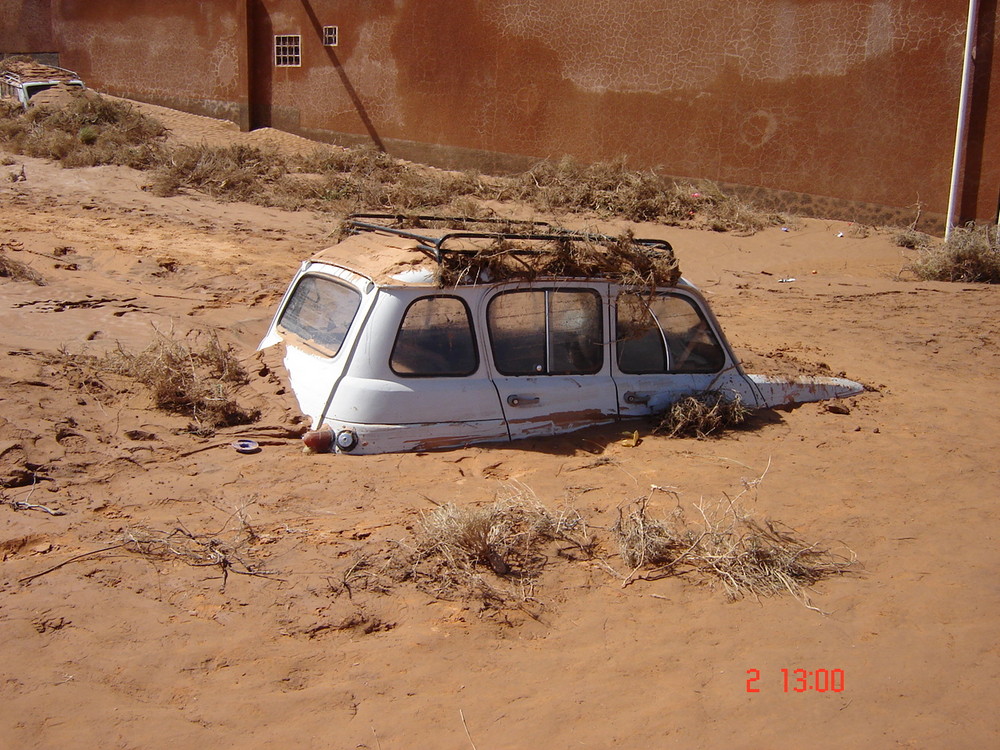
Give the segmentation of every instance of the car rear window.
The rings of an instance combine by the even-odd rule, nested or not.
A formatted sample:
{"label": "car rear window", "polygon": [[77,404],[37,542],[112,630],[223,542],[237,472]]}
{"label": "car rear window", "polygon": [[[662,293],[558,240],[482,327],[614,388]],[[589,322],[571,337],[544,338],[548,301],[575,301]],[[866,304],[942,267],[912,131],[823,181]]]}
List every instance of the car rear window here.
{"label": "car rear window", "polygon": [[725,354],[710,326],[692,302],[681,295],[662,295],[651,298],[632,294],[621,294],[618,299],[616,321],[618,363],[620,372],[632,374],[669,373],[713,373],[723,369],[725,362]]}
{"label": "car rear window", "polygon": [[455,377],[471,375],[478,369],[478,356],[470,313],[464,301],[458,297],[443,296],[420,297],[408,307],[399,328],[390,359],[390,367],[396,374],[406,377]]}
{"label": "car rear window", "polygon": [[279,332],[292,334],[327,356],[335,356],[339,351],[361,302],[361,294],[353,287],[326,277],[307,275],[300,279],[280,318],[278,325]]}

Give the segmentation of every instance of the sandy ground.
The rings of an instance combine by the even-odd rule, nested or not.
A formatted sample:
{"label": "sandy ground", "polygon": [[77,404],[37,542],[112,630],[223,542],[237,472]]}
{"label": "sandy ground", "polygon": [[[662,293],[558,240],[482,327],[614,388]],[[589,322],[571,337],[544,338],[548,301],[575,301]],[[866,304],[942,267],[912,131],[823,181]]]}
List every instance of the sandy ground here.
{"label": "sandy ground", "polygon": [[[69,171],[20,157],[0,171],[0,242],[22,244],[16,255],[45,277],[45,286],[0,279],[0,470],[8,503],[0,506],[0,745],[4,748],[182,748],[199,746],[329,748],[776,748],[780,747],[977,748],[1000,746],[994,687],[1000,677],[996,624],[1000,610],[997,540],[1000,288],[898,280],[905,257],[886,231],[810,219],[748,237],[648,225],[636,229],[672,241],[688,278],[703,287],[749,371],[842,373],[873,388],[835,415],[818,403],[764,415],[753,428],[708,441],[651,437],[645,424],[618,425],[557,438],[436,453],[355,457],[304,454],[282,431],[299,417],[275,352],[254,353],[278,298],[301,259],[330,242],[336,221],[328,216],[219,203],[195,195],[160,199],[141,189],[145,176],[116,167]],[[683,506],[735,495],[761,480],[742,500],[750,511],[789,524],[804,538],[851,548],[861,562],[855,575],[824,581],[808,592],[819,613],[788,596],[728,601],[721,589],[672,578],[621,585],[625,567],[610,547],[602,564],[553,557],[535,586],[531,611],[481,612],[476,602],[440,601],[405,583],[380,591],[345,585],[359,559],[411,541],[420,517],[437,503],[483,504],[516,483],[550,508],[576,508],[598,526],[611,526],[621,504],[648,494],[652,485],[674,487]],[[182,431],[187,420],[152,410],[142,393],[112,398],[47,364],[45,355],[143,348],[158,331],[215,331],[235,348],[253,375],[240,397],[264,411],[260,423],[202,439]],[[240,553],[274,575],[248,576],[137,554],[119,546],[124,534],[180,529],[224,540],[242,539]],[[843,670],[843,691],[784,691],[781,670]],[[244,138],[224,124],[172,115],[169,125],[188,138]],[[236,454],[228,444],[239,435],[257,438],[264,448],[255,455]],[[666,515],[678,501],[657,492],[651,512]],[[635,448],[621,444],[623,430],[640,429],[645,439]],[[17,510],[10,500],[62,511]],[[26,181],[7,180],[23,163]]]}

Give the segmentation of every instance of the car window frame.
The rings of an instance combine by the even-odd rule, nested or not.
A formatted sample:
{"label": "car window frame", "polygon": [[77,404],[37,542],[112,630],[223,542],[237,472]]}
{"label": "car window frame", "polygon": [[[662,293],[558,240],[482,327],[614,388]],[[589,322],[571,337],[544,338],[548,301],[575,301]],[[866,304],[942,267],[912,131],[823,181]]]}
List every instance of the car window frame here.
{"label": "car window frame", "polygon": [[[607,324],[605,312],[605,295],[599,290],[587,285],[573,286],[543,285],[502,290],[492,295],[487,302],[485,312],[486,333],[493,366],[498,374],[503,377],[585,377],[599,374],[605,370],[607,342]],[[501,362],[498,358],[491,315],[492,305],[500,298],[508,295],[525,293],[545,293],[543,309],[545,317],[541,331],[544,338],[544,371],[506,372],[501,366]],[[596,369],[576,371],[552,371],[552,347],[551,306],[549,300],[549,294],[584,293],[594,298],[596,304],[594,310],[594,320],[599,328],[597,332],[599,357]]]}
{"label": "car window frame", "polygon": [[[615,355],[614,361],[617,371],[624,375],[635,376],[658,375],[715,375],[726,370],[728,359],[728,350],[725,340],[718,333],[711,318],[699,303],[687,295],[675,291],[658,290],[651,295],[644,295],[634,291],[622,289],[614,297],[614,312],[611,323],[614,327]],[[674,366],[675,358],[671,351],[670,341],[671,331],[666,329],[649,303],[650,299],[664,299],[662,298],[678,299],[688,305],[697,317],[718,353],[718,366],[714,369],[678,369]],[[634,297],[642,302],[648,315],[656,325],[660,335],[657,337],[662,349],[664,368],[652,370],[627,370],[622,367],[622,350],[619,312],[621,308],[621,298],[627,295]]]}
{"label": "car window frame", "polygon": [[[421,295],[408,303],[399,320],[388,360],[389,369],[396,377],[425,379],[432,378],[465,378],[470,377],[479,371],[481,362],[477,333],[474,316],[468,302],[462,296],[447,294]],[[441,299],[458,300],[465,311],[470,341],[472,348],[474,363],[472,369],[467,372],[443,374],[437,373],[426,373],[400,372],[392,365],[403,327],[412,308],[418,303],[435,299]]]}

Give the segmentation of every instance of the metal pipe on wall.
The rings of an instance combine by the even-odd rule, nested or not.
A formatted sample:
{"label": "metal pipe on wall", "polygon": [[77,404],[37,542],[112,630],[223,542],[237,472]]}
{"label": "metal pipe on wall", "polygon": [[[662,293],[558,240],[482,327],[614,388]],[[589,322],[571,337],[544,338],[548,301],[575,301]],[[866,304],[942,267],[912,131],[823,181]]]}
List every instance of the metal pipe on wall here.
{"label": "metal pipe on wall", "polygon": [[956,129],[956,138],[948,207],[945,239],[949,239],[955,224],[958,207],[958,194],[966,143],[966,133],[969,116],[969,94],[972,83],[978,14],[979,0],[970,0],[958,117]]}

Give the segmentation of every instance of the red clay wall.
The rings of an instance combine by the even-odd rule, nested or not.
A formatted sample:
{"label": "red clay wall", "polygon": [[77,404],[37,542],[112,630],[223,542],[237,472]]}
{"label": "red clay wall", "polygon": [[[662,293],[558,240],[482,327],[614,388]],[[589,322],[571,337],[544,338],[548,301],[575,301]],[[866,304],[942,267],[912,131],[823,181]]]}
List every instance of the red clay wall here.
{"label": "red clay wall", "polygon": [[77,71],[90,86],[109,93],[173,107],[247,124],[246,0],[213,0],[209,3],[177,0],[52,0],[53,33],[62,54],[63,65]]}
{"label": "red clay wall", "polygon": [[0,53],[6,54],[54,52],[54,47],[51,32],[50,0],[0,0]]}
{"label": "red clay wall", "polygon": [[[654,167],[672,176],[710,179],[752,193],[759,201],[808,213],[878,223],[910,223],[921,204],[923,227],[940,221],[947,209],[968,0],[433,0],[214,0],[210,4],[176,0],[51,0],[54,36],[67,66],[77,68],[92,85],[107,91],[223,117],[254,126],[269,125],[340,142],[377,142],[398,155],[453,167],[520,168],[537,158],[570,155],[587,162],[626,156],[633,167]],[[982,0],[975,97],[960,218],[993,219],[1000,189],[1000,54],[993,54],[998,39],[997,0]],[[304,65],[293,69],[272,64],[275,34],[302,34]],[[324,25],[339,26],[340,46],[323,48],[318,30]]]}
{"label": "red clay wall", "polygon": [[[583,161],[609,160],[624,154],[635,167],[658,167],[668,174],[767,188],[757,195],[817,213],[874,221],[911,221],[920,202],[925,218],[947,210],[967,8],[966,0],[672,0],[526,0],[374,1],[361,4],[347,0],[258,0],[274,34],[304,34],[303,67],[271,69],[272,123],[306,133],[334,131],[383,140],[397,153],[455,166],[491,163],[524,164],[523,159],[494,156],[558,157],[567,153]],[[331,58],[319,44],[308,9],[321,25],[339,25],[340,43]],[[997,179],[965,210],[985,219],[996,211]],[[1000,149],[980,154],[990,176],[996,172]]]}

